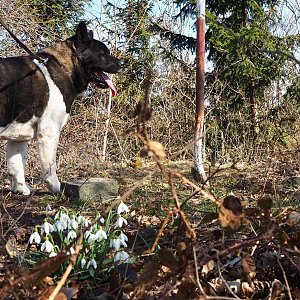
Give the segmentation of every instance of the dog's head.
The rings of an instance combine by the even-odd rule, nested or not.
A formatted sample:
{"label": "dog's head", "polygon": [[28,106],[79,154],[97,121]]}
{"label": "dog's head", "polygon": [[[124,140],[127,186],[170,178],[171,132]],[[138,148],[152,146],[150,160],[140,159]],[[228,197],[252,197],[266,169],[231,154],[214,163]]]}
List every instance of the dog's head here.
{"label": "dog's head", "polygon": [[106,73],[110,73],[114,74],[118,72],[121,67],[121,63],[119,59],[110,54],[109,50],[105,44],[93,38],[93,32],[87,29],[85,22],[80,22],[76,30],[76,34],[67,40],[72,44],[75,49],[76,56],[78,57],[80,61],[85,74],[86,80],[93,83],[100,88],[110,88],[114,96],[116,93],[116,89],[112,81]]}

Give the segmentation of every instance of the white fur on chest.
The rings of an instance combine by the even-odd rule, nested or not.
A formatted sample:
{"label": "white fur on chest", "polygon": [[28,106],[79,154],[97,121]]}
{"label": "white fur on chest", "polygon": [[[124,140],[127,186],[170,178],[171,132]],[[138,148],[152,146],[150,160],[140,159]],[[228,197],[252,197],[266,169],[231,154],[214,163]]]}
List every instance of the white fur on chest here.
{"label": "white fur on chest", "polygon": [[[55,84],[50,75],[49,72],[44,64],[40,63],[36,60],[32,60],[39,68],[43,74],[47,82],[49,89],[49,98],[48,103],[44,112],[39,121],[41,127],[47,127],[47,119],[51,123],[51,127],[55,126],[56,123],[57,128],[52,128],[56,133],[56,130],[60,131],[61,129],[66,123],[68,119],[69,115],[66,111],[66,106],[64,101],[63,96],[57,85]],[[40,128],[41,131],[45,128]]]}

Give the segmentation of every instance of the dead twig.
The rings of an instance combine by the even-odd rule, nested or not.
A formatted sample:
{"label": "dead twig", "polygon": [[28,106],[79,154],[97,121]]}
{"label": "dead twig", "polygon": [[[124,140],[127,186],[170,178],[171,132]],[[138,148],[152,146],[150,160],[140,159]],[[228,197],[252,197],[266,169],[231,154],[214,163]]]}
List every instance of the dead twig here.
{"label": "dead twig", "polygon": [[272,239],[273,234],[275,229],[275,226],[273,226],[265,232],[259,235],[252,238],[247,239],[228,247],[225,249],[221,251],[215,250],[216,251],[218,256],[220,257],[228,255],[230,253],[242,248],[254,245],[259,241],[263,241],[265,242]]}
{"label": "dead twig", "polygon": [[83,239],[83,234],[82,231],[77,240],[76,248],[75,249],[75,253],[71,256],[70,257],[70,262],[66,270],[61,279],[58,283],[56,287],[51,294],[48,299],[49,300],[54,300],[57,294],[58,294],[62,287],[65,283],[69,275],[73,268],[76,263],[77,258],[81,248]]}
{"label": "dead twig", "polygon": [[278,255],[276,255],[277,262],[281,270],[282,274],[284,278],[285,283],[289,297],[290,300],[293,300],[290,288],[289,283],[287,279],[287,277],[284,269],[281,263]]}
{"label": "dead twig", "polygon": [[162,223],[159,231],[152,246],[150,250],[150,253],[153,253],[157,245],[158,241],[162,235],[163,231],[169,220],[169,219],[173,212],[170,210]]}

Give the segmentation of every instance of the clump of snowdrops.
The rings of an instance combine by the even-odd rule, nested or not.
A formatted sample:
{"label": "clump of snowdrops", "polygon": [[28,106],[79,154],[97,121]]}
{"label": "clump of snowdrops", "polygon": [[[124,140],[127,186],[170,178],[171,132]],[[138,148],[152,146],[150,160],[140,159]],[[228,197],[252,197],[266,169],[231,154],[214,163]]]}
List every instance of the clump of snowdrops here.
{"label": "clump of snowdrops", "polygon": [[[124,262],[130,262],[129,254],[126,252],[128,237],[124,234],[123,229],[127,224],[126,215],[129,211],[128,207],[125,203],[121,202],[117,208],[117,211],[111,211],[105,219],[97,215],[95,223],[78,212],[69,212],[66,208],[61,207],[54,217],[47,217],[42,225],[36,226],[29,239],[29,244],[36,244],[38,251],[31,255],[31,259],[38,258],[47,256],[52,257],[67,248],[78,235],[80,231],[85,231],[81,249],[79,254],[73,271],[81,278],[96,277],[100,274],[105,274],[116,264]],[[76,252],[72,246],[68,248],[71,255]],[[60,271],[64,272],[63,266]]]}

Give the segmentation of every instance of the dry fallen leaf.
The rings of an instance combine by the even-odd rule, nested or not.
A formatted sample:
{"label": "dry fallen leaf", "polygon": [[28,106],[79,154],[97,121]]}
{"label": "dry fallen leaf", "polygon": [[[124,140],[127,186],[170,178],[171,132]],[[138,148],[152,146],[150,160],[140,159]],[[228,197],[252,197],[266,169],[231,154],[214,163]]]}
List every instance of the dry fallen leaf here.
{"label": "dry fallen leaf", "polygon": [[159,264],[155,261],[150,261],[145,264],[139,277],[138,278],[137,283],[138,285],[143,284],[147,284],[151,285],[155,283],[158,277],[158,272],[160,268]]}
{"label": "dry fallen leaf", "polygon": [[[53,292],[55,288],[54,286],[50,286],[45,288],[37,299],[38,300],[48,300],[51,295]],[[68,300],[67,296],[62,292],[59,292],[54,299],[57,300]]]}
{"label": "dry fallen leaf", "polygon": [[54,285],[54,282],[52,277],[48,276],[44,277],[46,278],[43,278],[42,282],[47,285],[49,286]]}
{"label": "dry fallen leaf", "polygon": [[204,266],[203,264],[202,273],[203,275],[207,275],[209,272],[215,268],[216,264],[214,260],[209,260]]}
{"label": "dry fallen leaf", "polygon": [[220,223],[221,227],[233,230],[237,230],[240,227],[241,223],[240,216],[235,215],[231,210],[227,209],[223,206],[220,206],[219,209],[219,217],[218,219]]}
{"label": "dry fallen leaf", "polygon": [[221,227],[226,228],[233,230],[237,230],[240,227],[241,223],[241,218],[240,218],[242,210],[242,207],[240,199],[232,195],[228,195],[230,196],[225,197],[220,206],[218,211],[219,215],[218,219],[220,223]]}
{"label": "dry fallen leaf", "polygon": [[242,269],[245,275],[246,275],[247,281],[254,278],[256,274],[256,268],[255,263],[253,257],[248,254],[244,254],[243,258],[242,256],[241,266],[242,264]]}
{"label": "dry fallen leaf", "polygon": [[8,255],[12,258],[20,256],[20,254],[17,248],[17,243],[15,237],[11,236],[8,240],[5,245],[5,249],[6,249]]}
{"label": "dry fallen leaf", "polygon": [[223,201],[223,206],[227,209],[231,210],[236,216],[240,215],[242,211],[242,207],[240,199],[234,196],[235,195],[230,195],[226,197],[225,197]]}
{"label": "dry fallen leaf", "polygon": [[296,211],[293,211],[288,214],[287,219],[286,221],[289,226],[294,226],[300,223],[300,213]]}
{"label": "dry fallen leaf", "polygon": [[171,249],[161,248],[158,252],[158,257],[161,262],[164,266],[167,266],[170,270],[175,272],[178,270],[179,264],[179,263]]}
{"label": "dry fallen leaf", "polygon": [[175,300],[190,299],[196,299],[196,298],[198,295],[196,291],[198,287],[196,283],[191,281],[185,281],[181,283],[178,288],[178,291],[175,297]]}
{"label": "dry fallen leaf", "polygon": [[257,204],[258,202],[258,206],[263,210],[268,210],[272,208],[273,202],[273,196],[269,194],[265,194],[265,195],[259,198]]}
{"label": "dry fallen leaf", "polygon": [[154,141],[150,141],[141,149],[140,154],[140,156],[143,157],[149,156],[150,157],[154,156],[154,155],[161,159],[166,157],[166,154],[163,146],[160,142]]}

